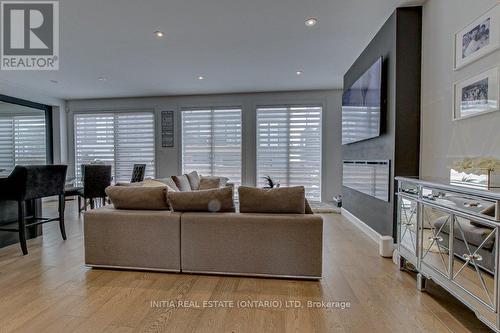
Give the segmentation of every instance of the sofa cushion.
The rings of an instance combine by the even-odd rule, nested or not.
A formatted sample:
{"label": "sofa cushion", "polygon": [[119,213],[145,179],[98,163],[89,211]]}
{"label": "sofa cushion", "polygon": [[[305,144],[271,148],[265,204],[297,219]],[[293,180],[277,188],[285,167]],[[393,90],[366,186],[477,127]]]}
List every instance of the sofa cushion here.
{"label": "sofa cushion", "polygon": [[167,186],[162,186],[108,186],[105,191],[116,209],[141,210],[166,210],[170,208],[166,199]]}
{"label": "sofa cushion", "polygon": [[239,205],[241,213],[286,213],[305,214],[305,190],[303,186],[266,189],[261,189],[252,187],[240,186],[239,189]]}
{"label": "sofa cushion", "polygon": [[187,175],[182,175],[180,176],[173,176],[171,177],[179,191],[185,192],[186,191],[190,191],[192,190]]}
{"label": "sofa cushion", "polygon": [[135,183],[127,182],[116,182],[115,186],[133,187],[138,187],[142,186],[142,182],[133,182]]}
{"label": "sofa cushion", "polygon": [[200,177],[196,171],[194,171],[185,175],[187,176],[191,189],[192,190],[198,190],[200,186]]}
{"label": "sofa cushion", "polygon": [[159,179],[153,179],[149,178],[140,182],[136,182],[132,183],[128,182],[118,182],[114,185],[116,186],[137,187],[164,187],[166,186],[169,191],[179,191],[173,182],[172,180],[170,184],[167,184],[161,180]]}
{"label": "sofa cushion", "polygon": [[[497,205],[493,204],[480,211],[479,213],[482,214],[492,217],[495,217],[496,210],[495,206]],[[470,221],[471,224],[478,227],[487,227],[487,225],[480,223],[482,222]]]}
{"label": "sofa cushion", "polygon": [[162,182],[158,180],[149,178],[148,179],[144,179],[141,183],[142,183],[142,186],[147,187],[161,187],[166,185]]}
{"label": "sofa cushion", "polygon": [[173,211],[186,212],[233,212],[235,211],[233,199],[233,193],[232,188],[228,187],[215,189],[184,192],[168,192],[167,195],[169,203]]}

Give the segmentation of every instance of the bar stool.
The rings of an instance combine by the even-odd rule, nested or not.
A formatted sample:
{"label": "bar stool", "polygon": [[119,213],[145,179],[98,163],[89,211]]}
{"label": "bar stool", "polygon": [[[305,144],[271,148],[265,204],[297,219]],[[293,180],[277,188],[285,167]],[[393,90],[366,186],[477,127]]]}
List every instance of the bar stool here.
{"label": "bar stool", "polygon": [[[83,211],[87,209],[87,199],[89,199],[91,209],[95,209],[95,199],[100,198],[102,201],[102,205],[106,205],[106,197],[105,188],[111,185],[112,177],[112,169],[110,165],[90,164],[86,165],[82,165],[83,188],[78,190],[79,197],[84,199]],[[79,211],[81,211],[82,209],[79,201]]]}
{"label": "bar stool", "polygon": [[[15,232],[19,232],[19,239],[23,255],[28,254],[26,239],[26,229],[30,227],[49,222],[58,221],[61,233],[63,239],[66,240],[66,235],[64,221],[65,202],[64,197],[64,188],[67,169],[67,165],[34,165],[30,166],[16,166],[10,175],[6,178],[0,180],[0,200],[6,200],[17,201],[18,205],[18,229],[0,228],[0,231]],[[26,202],[32,200],[45,198],[58,195],[58,217],[46,218],[35,216],[26,216]]]}

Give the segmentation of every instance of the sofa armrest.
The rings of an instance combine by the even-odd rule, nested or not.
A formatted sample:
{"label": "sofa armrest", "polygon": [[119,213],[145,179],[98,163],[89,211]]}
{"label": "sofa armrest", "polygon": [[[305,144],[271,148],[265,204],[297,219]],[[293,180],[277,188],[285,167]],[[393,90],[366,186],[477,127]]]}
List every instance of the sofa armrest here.
{"label": "sofa armrest", "polygon": [[88,266],[126,268],[180,272],[180,214],[168,211],[130,210],[115,209],[111,206],[106,206],[98,209],[87,211],[84,216],[84,228],[85,262]]}

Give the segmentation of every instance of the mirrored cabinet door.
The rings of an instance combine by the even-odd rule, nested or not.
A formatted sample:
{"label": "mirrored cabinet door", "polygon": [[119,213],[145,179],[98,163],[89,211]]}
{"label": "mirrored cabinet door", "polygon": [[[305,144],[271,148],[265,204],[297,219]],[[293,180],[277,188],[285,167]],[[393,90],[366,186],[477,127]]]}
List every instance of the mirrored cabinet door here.
{"label": "mirrored cabinet door", "polygon": [[456,216],[453,222],[454,226],[453,257],[453,282],[459,285],[490,308],[494,310],[497,306],[496,302],[495,277],[497,273],[496,260],[497,255],[496,250],[496,244],[498,240],[497,230],[487,224],[476,222],[471,220]]}
{"label": "mirrored cabinet door", "polygon": [[424,205],[422,209],[421,247],[422,248],[420,256],[421,262],[447,277],[449,276],[450,266],[450,252],[449,247],[451,223],[452,216],[448,213],[439,209],[429,206]]}
{"label": "mirrored cabinet door", "polygon": [[414,255],[416,255],[417,243],[417,210],[418,206],[416,201],[409,199],[405,197],[399,197],[398,224],[399,244]]}

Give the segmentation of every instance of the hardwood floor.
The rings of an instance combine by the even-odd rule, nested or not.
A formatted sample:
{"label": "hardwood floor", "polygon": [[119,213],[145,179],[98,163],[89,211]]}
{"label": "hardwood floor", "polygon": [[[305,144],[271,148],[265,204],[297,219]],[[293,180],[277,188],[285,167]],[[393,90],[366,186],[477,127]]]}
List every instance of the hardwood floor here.
{"label": "hardwood floor", "polygon": [[[44,225],[44,235],[28,242],[30,254],[23,257],[17,244],[0,250],[0,332],[248,332],[490,332],[476,318],[474,314],[441,289],[431,283],[429,293],[419,293],[415,287],[415,277],[408,273],[399,271],[392,261],[378,256],[376,245],[338,214],[324,215],[324,278],[320,281],[307,281],[122,271],[90,269],[83,265],[82,225],[84,220],[78,217],[75,202],[68,202],[66,228],[69,240],[62,240],[56,223]],[[244,308],[203,308],[203,301],[218,301],[271,301],[301,301],[302,308]],[[350,308],[308,308],[307,301],[350,301]],[[185,301],[198,302],[199,307],[153,307],[151,301]],[[54,213],[56,207],[46,203],[46,216]]]}

